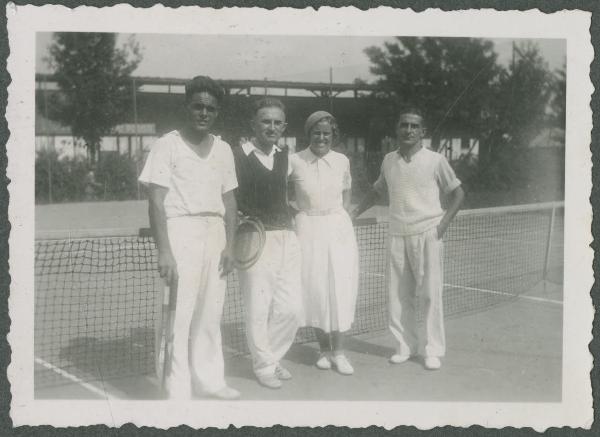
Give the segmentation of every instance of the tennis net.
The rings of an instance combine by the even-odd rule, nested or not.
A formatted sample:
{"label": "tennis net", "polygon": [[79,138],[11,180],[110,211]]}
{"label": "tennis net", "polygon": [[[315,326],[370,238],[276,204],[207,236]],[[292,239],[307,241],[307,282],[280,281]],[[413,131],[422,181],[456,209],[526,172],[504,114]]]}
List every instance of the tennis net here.
{"label": "tennis net", "polygon": [[[159,328],[163,286],[156,270],[157,254],[153,240],[133,230],[110,230],[92,234],[86,231],[37,235],[35,245],[35,326],[34,330],[35,386],[42,387],[61,384],[73,379],[89,381],[152,373],[154,369],[155,330]],[[461,211],[450,227],[445,237],[444,269],[445,273],[444,306],[446,317],[453,317],[487,308],[516,298],[544,280],[562,284],[564,217],[563,203],[543,204]],[[360,281],[353,334],[382,331],[387,328],[386,249],[387,223],[365,219],[355,227],[359,247]],[[244,309],[236,273],[230,275],[222,323],[223,350],[227,356],[247,353],[244,328]],[[304,342],[314,340],[310,330],[301,328],[295,341]]]}

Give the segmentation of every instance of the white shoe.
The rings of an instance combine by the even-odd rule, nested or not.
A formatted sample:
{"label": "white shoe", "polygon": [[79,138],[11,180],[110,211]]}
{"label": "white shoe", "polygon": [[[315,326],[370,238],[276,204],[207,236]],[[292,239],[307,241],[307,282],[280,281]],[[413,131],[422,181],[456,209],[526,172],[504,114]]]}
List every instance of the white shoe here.
{"label": "white shoe", "polygon": [[431,370],[437,370],[441,368],[441,362],[439,358],[437,357],[425,357],[424,361],[425,367],[426,369]]}
{"label": "white shoe", "polygon": [[210,396],[218,399],[225,400],[234,400],[239,399],[241,395],[240,392],[230,387],[227,386],[215,392],[211,393],[210,392]]}
{"label": "white shoe", "polygon": [[282,383],[280,379],[273,373],[271,374],[261,375],[257,375],[257,379],[260,384],[268,388],[274,389],[278,389],[282,387]]}
{"label": "white shoe", "polygon": [[325,353],[321,353],[317,362],[316,363],[316,367],[322,370],[330,370],[332,366],[331,360],[330,359],[329,354]]}
{"label": "white shoe", "polygon": [[409,360],[410,359],[410,355],[399,354],[395,354],[391,356],[389,360],[391,364],[401,364]]}
{"label": "white shoe", "polygon": [[279,364],[278,363],[275,370],[275,374],[279,380],[288,380],[292,379],[292,376],[290,372],[285,368]]}
{"label": "white shoe", "polygon": [[345,375],[351,375],[354,373],[354,369],[347,359],[344,354],[334,355],[331,359],[332,363],[336,368],[339,373]]}

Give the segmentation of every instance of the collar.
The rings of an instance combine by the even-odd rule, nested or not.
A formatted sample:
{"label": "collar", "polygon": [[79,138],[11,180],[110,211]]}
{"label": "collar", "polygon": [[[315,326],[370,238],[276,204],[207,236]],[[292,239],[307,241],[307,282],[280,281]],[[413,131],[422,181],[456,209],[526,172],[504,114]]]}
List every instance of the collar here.
{"label": "collar", "polygon": [[260,154],[267,157],[272,157],[276,152],[280,152],[282,150],[276,145],[274,145],[272,149],[270,154],[265,154],[262,150],[257,147],[250,141],[248,141],[241,146],[244,153],[248,156],[253,152]]}
{"label": "collar", "polygon": [[411,162],[424,148],[422,144],[415,152],[410,155],[406,156],[401,153],[401,150],[399,146],[396,151],[396,152],[399,158],[404,160],[406,162]]}
{"label": "collar", "polygon": [[319,160],[321,160],[328,164],[331,168],[332,164],[333,154],[331,148],[328,153],[322,157],[320,157],[314,154],[310,148],[310,147],[305,148],[307,154],[308,162],[313,163]]}
{"label": "collar", "polygon": [[[170,132],[174,134],[179,137],[183,140],[187,142],[186,137],[177,129],[174,130]],[[219,135],[215,135],[211,133],[209,133],[208,132],[207,137],[212,137],[213,141],[213,142],[217,140],[221,140],[221,136]]]}

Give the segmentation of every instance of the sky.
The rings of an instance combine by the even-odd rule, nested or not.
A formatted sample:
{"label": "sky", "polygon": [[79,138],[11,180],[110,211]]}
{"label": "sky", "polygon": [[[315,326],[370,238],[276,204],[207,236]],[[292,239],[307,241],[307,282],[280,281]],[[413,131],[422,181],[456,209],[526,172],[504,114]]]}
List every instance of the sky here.
{"label": "sky", "polygon": [[[329,36],[187,35],[159,34],[134,34],[134,38],[142,48],[143,58],[134,75],[141,76],[176,78],[188,78],[201,74],[210,76],[216,79],[242,79],[329,82],[329,70],[332,69],[333,81],[339,83],[352,83],[357,77],[372,83],[377,77],[370,73],[370,62],[363,49],[370,46],[382,46],[385,41],[391,41],[393,37]],[[529,41],[535,42],[552,70],[559,68],[565,63],[566,45],[565,40],[538,39]],[[44,60],[51,40],[51,33],[37,33],[36,71],[42,73],[50,72]],[[507,65],[511,58],[512,39],[493,39],[500,63]],[[118,43],[123,44],[132,34],[119,34]]]}

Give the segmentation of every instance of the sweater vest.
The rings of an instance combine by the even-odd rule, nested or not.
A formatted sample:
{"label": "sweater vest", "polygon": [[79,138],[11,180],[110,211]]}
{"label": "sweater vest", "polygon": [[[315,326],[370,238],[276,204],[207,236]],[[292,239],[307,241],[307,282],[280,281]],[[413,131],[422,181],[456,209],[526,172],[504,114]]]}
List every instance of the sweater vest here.
{"label": "sweater vest", "polygon": [[237,148],[234,152],[238,182],[238,187],[236,191],[236,197],[238,204],[238,208],[243,214],[259,218],[267,229],[290,229],[292,225],[292,217],[288,206],[287,193],[288,154],[286,150],[275,152],[273,169],[269,170],[257,159],[254,153],[246,155],[241,148]]}

